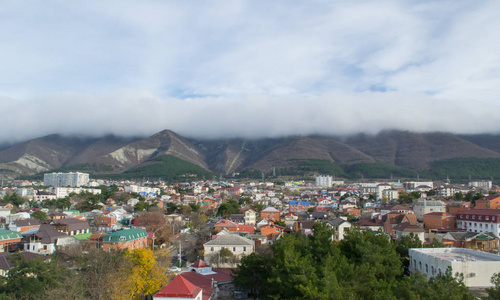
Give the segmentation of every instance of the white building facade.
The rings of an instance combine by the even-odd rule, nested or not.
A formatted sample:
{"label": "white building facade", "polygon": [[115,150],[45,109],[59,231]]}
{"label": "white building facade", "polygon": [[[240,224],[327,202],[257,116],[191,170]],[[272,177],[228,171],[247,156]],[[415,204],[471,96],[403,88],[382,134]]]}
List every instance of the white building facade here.
{"label": "white building facade", "polygon": [[89,182],[89,174],[87,173],[76,172],[62,173],[57,173],[53,172],[55,173],[50,173],[44,174],[44,185],[48,186],[61,187],[76,187],[87,186]]}
{"label": "white building facade", "polygon": [[333,183],[333,177],[328,175],[318,175],[320,176],[316,176],[316,186],[319,187],[332,187]]}
{"label": "white building facade", "polygon": [[489,281],[494,273],[500,272],[500,256],[498,255],[465,248],[409,248],[410,265],[409,269],[411,273],[419,272],[429,278],[436,276],[440,273],[444,274],[448,268],[451,268],[452,274],[461,273],[464,275],[464,284],[468,287],[490,287],[494,285]]}
{"label": "white building facade", "polygon": [[494,209],[473,209],[468,211],[458,213],[456,217],[456,224],[458,229],[462,229],[471,232],[492,232],[495,236],[499,236],[500,230],[500,210]]}

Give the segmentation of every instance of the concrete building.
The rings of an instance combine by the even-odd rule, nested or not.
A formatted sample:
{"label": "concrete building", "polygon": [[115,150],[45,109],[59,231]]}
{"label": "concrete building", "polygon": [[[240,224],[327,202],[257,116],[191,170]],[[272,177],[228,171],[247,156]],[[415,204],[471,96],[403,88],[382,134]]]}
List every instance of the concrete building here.
{"label": "concrete building", "polygon": [[490,287],[494,285],[489,281],[494,274],[500,271],[500,256],[488,253],[470,249],[458,248],[412,248],[409,250],[410,264],[409,272],[414,273],[419,272],[425,275],[429,278],[436,276],[440,273],[444,274],[448,268],[451,268],[452,274],[461,273],[464,275],[464,284],[468,287]]}
{"label": "concrete building", "polygon": [[70,187],[53,187],[49,189],[49,192],[53,194],[58,198],[64,198],[68,196],[72,193],[79,194],[83,192],[88,193],[90,193],[96,195],[101,194],[101,189],[90,188]]}
{"label": "concrete building", "polygon": [[492,181],[472,181],[467,184],[471,187],[476,187],[481,189],[490,190],[492,189]]}
{"label": "concrete building", "polygon": [[473,209],[468,211],[458,213],[456,217],[456,224],[458,229],[465,230],[469,232],[492,232],[495,236],[499,236],[500,228],[500,210],[494,209]]}
{"label": "concrete building", "polygon": [[244,255],[249,255],[254,252],[255,247],[254,245],[254,241],[240,236],[237,234],[223,234],[212,240],[204,244],[204,248],[205,258],[207,262],[212,260],[213,257],[219,253],[222,249],[226,249],[230,250],[233,255],[239,258]]}
{"label": "concrete building", "polygon": [[44,185],[48,186],[61,187],[67,186],[74,187],[87,186],[89,182],[89,174],[87,173],[74,172],[64,173],[57,173],[53,172],[55,173],[50,173],[44,174]]}
{"label": "concrete building", "polygon": [[333,183],[333,177],[328,175],[318,175],[320,176],[316,176],[316,184],[314,184],[318,187],[332,187]]}
{"label": "concrete building", "polygon": [[424,200],[420,200],[414,205],[413,210],[418,221],[423,221],[423,216],[426,214],[434,212],[446,212],[446,206],[444,202],[439,200],[430,200],[422,199]]}

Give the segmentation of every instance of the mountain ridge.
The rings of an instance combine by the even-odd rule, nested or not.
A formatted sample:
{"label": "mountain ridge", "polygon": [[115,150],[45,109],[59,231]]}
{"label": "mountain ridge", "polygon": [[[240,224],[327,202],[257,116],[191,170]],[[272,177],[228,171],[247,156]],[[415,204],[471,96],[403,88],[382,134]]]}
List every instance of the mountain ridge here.
{"label": "mountain ridge", "polygon": [[435,162],[459,158],[478,158],[493,159],[500,158],[500,135],[458,135],[440,132],[422,133],[403,131],[384,131],[374,135],[361,134],[343,137],[313,135],[309,136],[293,136],[278,138],[248,139],[239,138],[217,139],[196,139],[184,137],[170,130],[164,130],[148,137],[135,137],[129,138],[116,136],[90,137],[66,136],[55,134],[26,141],[9,146],[0,151],[0,170],[4,176],[11,177],[22,175],[31,175],[42,172],[79,165],[106,166],[102,170],[111,174],[122,173],[134,168],[151,164],[154,159],[168,155],[193,164],[216,174],[229,174],[246,170],[256,170],[267,172],[274,168],[279,169],[295,168],[300,161],[313,159],[328,162],[347,167],[358,164],[372,164],[378,162],[397,167],[418,171],[430,169]]}

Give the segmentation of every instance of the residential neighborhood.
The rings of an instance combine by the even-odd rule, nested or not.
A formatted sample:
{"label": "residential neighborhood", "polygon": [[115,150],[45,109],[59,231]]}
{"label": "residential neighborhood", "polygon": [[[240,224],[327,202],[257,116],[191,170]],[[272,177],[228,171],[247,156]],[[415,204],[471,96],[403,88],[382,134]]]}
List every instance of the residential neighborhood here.
{"label": "residential neighborhood", "polygon": [[[248,290],[234,283],[232,273],[246,256],[265,252],[286,236],[313,236],[320,225],[331,231],[329,243],[339,243],[349,235],[351,230],[362,230],[384,235],[393,243],[406,239],[412,239],[450,251],[432,252],[409,252],[410,257],[427,253],[452,253],[456,256],[466,253],[471,259],[496,261],[499,251],[500,198],[495,192],[473,184],[453,184],[436,182],[353,182],[333,181],[331,176],[323,175],[316,180],[317,186],[305,181],[203,181],[171,183],[92,180],[84,174],[73,175],[74,180],[64,180],[64,173],[48,177],[58,185],[77,185],[81,193],[60,194],[52,192],[54,187],[36,182],[24,182],[21,188],[15,181],[0,190],[4,202],[0,218],[2,241],[0,245],[6,259],[17,253],[44,257],[65,255],[98,250],[108,252],[143,249],[168,253],[171,270],[167,272],[172,280],[154,295],[153,299],[172,299],[179,297],[198,299],[220,299],[249,296]],[[410,262],[408,271],[421,273],[431,277],[447,269],[441,265],[432,265],[433,260],[426,259],[425,268]],[[466,286],[477,287],[479,280],[465,280]],[[491,287],[491,282],[480,280],[479,288]],[[487,276],[492,276],[497,267],[492,267]],[[452,264],[452,272],[462,271]],[[2,275],[8,277],[8,264]],[[95,192],[86,190],[87,186],[99,191]],[[212,275],[208,285],[206,274]],[[489,182],[480,186],[493,187]],[[48,196],[41,200],[39,194]]]}

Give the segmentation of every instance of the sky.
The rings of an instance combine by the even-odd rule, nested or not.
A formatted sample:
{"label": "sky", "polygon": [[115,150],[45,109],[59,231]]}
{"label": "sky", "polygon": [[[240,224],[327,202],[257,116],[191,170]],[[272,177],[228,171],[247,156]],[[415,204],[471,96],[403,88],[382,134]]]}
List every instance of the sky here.
{"label": "sky", "polygon": [[383,130],[438,131],[467,134],[500,132],[500,17],[500,1],[388,1],[300,1],[288,0],[266,1],[117,1],[7,1],[0,6],[0,142],[15,142],[51,134],[147,136],[167,128],[188,137],[207,138],[243,137],[252,138],[316,134],[330,135],[375,134]]}

